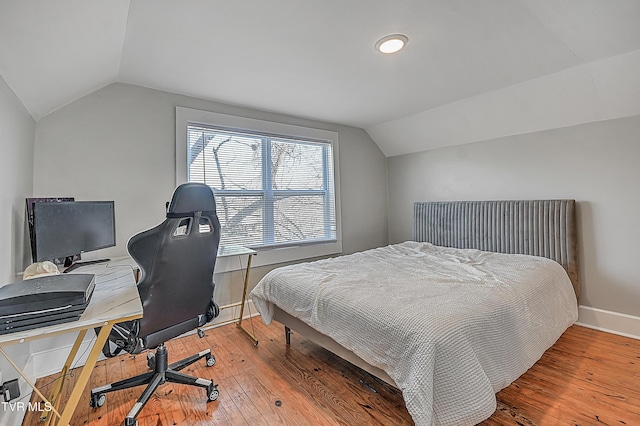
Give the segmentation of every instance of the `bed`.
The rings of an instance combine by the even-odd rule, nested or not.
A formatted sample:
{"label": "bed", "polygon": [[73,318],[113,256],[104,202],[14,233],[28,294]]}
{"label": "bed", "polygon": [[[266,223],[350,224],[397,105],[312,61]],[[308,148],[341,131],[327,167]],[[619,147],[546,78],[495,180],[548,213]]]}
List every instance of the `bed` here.
{"label": "bed", "polygon": [[252,291],[251,296],[266,325],[275,320],[331,351],[401,390],[408,410],[417,425],[472,425],[490,417],[496,407],[495,394],[529,369],[577,318],[577,299],[579,295],[575,221],[575,201],[569,200],[502,201],[414,203],[413,240],[339,257],[278,268],[268,273]]}

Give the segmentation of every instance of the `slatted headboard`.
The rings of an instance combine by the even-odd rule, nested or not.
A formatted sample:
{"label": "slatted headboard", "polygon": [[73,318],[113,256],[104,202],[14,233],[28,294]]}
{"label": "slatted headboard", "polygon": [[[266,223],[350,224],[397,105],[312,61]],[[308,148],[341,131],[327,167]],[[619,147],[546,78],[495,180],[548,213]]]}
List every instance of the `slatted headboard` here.
{"label": "slatted headboard", "polygon": [[413,240],[421,242],[428,242],[442,246],[461,248],[471,248],[502,253],[535,255],[549,258],[558,262],[564,267],[573,284],[576,296],[580,297],[580,285],[578,273],[577,238],[575,215],[575,200],[507,200],[500,201],[415,202],[414,207],[414,219]]}

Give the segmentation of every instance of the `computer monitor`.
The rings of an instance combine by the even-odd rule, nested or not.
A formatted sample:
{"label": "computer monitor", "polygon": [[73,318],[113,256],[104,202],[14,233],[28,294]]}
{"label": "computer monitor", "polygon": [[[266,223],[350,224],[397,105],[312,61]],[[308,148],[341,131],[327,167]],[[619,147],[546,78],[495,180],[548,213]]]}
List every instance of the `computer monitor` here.
{"label": "computer monitor", "polygon": [[[39,197],[37,198],[26,198],[26,219],[28,223],[29,236],[30,238],[31,253],[33,261],[36,262],[35,244],[34,229],[34,217],[33,211],[35,203],[44,202],[53,202],[72,201],[76,200],[72,197]],[[80,257],[79,254],[74,257],[74,260],[79,260]]]}
{"label": "computer monitor", "polygon": [[115,246],[115,210],[113,201],[76,201],[72,202],[37,202],[33,204],[33,217],[34,261],[40,262],[47,260],[53,261],[60,258],[68,258],[64,265],[69,267],[73,256],[83,252],[87,252]]}

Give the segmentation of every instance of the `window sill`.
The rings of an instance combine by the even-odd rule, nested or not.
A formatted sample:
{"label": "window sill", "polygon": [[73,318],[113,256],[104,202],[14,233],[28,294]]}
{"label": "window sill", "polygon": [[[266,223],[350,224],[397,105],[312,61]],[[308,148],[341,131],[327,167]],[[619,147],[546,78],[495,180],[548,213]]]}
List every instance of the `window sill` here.
{"label": "window sill", "polygon": [[[257,254],[252,260],[252,268],[275,265],[283,263],[298,262],[319,257],[342,254],[342,245],[340,240],[335,242],[313,244],[275,248],[267,248],[257,249]],[[237,256],[216,259],[216,264],[215,273],[222,273],[236,271],[245,269],[247,261],[244,255],[241,259]]]}

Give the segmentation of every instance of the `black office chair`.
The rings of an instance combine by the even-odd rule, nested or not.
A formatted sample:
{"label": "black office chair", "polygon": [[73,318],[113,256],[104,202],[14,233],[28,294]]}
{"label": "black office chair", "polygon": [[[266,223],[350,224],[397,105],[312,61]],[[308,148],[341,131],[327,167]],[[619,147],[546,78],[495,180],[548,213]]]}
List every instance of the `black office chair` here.
{"label": "black office chair", "polygon": [[[106,398],[105,393],[143,385],[147,387],[125,419],[125,426],[137,426],[136,418],[158,386],[166,381],[206,388],[208,402],[216,400],[219,394],[217,386],[213,381],[189,376],[178,371],[205,357],[207,366],[215,365],[215,359],[208,349],[183,360],[168,365],[168,355],[164,342],[204,325],[220,314],[213,297],[214,287],[213,276],[220,236],[220,226],[216,213],[215,201],[211,188],[206,185],[195,183],[187,183],[176,188],[166,214],[166,220],[154,228],[141,232],[130,239],[127,246],[130,255],[140,267],[141,278],[137,286],[143,307],[143,317],[138,320],[116,324],[103,351],[109,357],[124,351],[134,355],[144,350],[157,348],[155,354],[147,351],[147,364],[152,371],[92,390],[90,405],[95,408],[102,406]],[[205,335],[197,330],[201,338]]]}

